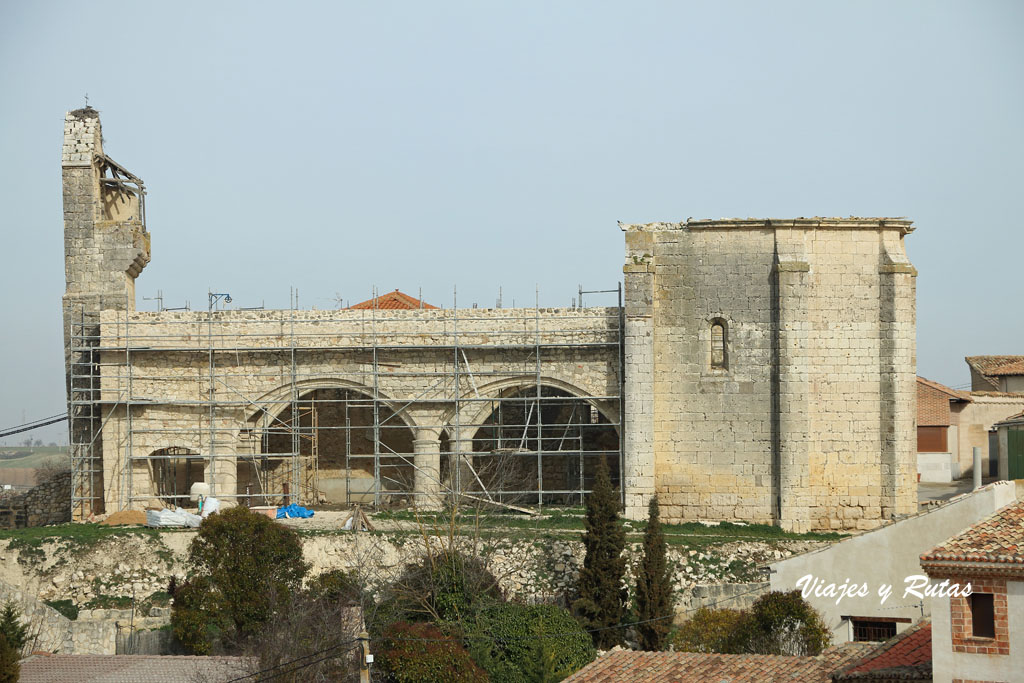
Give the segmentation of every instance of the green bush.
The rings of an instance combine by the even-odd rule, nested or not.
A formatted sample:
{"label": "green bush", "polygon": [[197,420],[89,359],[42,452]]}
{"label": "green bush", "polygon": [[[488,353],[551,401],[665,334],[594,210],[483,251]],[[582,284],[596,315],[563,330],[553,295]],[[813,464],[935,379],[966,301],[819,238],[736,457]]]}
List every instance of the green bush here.
{"label": "green bush", "polygon": [[172,609],[172,624],[180,640],[196,652],[203,654],[218,650],[237,651],[244,642],[256,635],[262,626],[272,619],[280,606],[289,604],[293,593],[299,589],[309,566],[302,559],[301,541],[294,531],[261,515],[252,513],[243,507],[235,507],[203,519],[198,533],[190,545],[188,559],[190,579],[185,585],[176,588]]}
{"label": "green bush", "polygon": [[383,602],[383,611],[392,617],[391,621],[398,620],[444,622],[460,622],[476,610],[503,599],[498,581],[479,558],[448,551],[423,558],[420,563],[406,569],[401,576],[386,589]]}
{"label": "green bush", "polygon": [[799,590],[786,592],[770,592],[757,599],[751,609],[750,616],[742,625],[742,637],[747,651],[752,653],[803,656],[816,656],[831,643],[831,632],[818,612],[803,599]]}
{"label": "green bush", "polygon": [[220,641],[227,625],[225,620],[226,612],[221,603],[222,596],[214,590],[208,577],[198,576],[176,587],[173,598],[171,624],[174,635],[183,645],[197,655],[209,655]]}
{"label": "green bush", "polygon": [[711,652],[737,654],[747,653],[801,656],[819,654],[831,641],[831,634],[820,615],[802,597],[799,590],[788,592],[772,592],[759,597],[749,611],[701,608],[676,633],[673,640],[676,649],[682,651]]}
{"label": "green bush", "polygon": [[700,608],[680,628],[675,634],[672,640],[675,650],[680,651],[714,653],[736,654],[744,651],[744,645],[741,641],[741,626],[748,617],[746,613],[737,610]]}
{"label": "green bush", "polygon": [[591,637],[566,610],[554,605],[526,605],[508,603],[487,608],[479,612],[472,627],[466,633],[470,651],[477,663],[487,671],[493,683],[532,683],[536,681],[559,681],[593,660],[596,654]]}
{"label": "green bush", "polygon": [[386,679],[395,683],[433,683],[439,681],[455,683],[487,683],[487,674],[477,666],[457,639],[444,635],[434,624],[397,622],[384,629],[386,633],[376,644],[377,655],[376,660]]}

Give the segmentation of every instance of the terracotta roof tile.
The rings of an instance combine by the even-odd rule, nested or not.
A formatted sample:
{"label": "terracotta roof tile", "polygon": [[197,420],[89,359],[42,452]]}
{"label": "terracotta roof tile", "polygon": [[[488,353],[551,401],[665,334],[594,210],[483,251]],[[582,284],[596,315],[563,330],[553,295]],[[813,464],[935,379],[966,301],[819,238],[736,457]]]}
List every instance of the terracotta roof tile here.
{"label": "terracotta roof tile", "polygon": [[830,680],[830,672],[864,654],[867,644],[850,643],[842,646],[830,648],[817,657],[798,657],[767,655],[733,655],[706,653],[617,651],[604,655],[566,679],[565,683],[697,683],[713,682],[746,683],[823,683]]}
{"label": "terracotta roof tile", "polygon": [[955,536],[938,545],[921,556],[922,566],[927,569],[963,563],[967,567],[986,565],[991,569],[999,568],[1024,574],[1024,501],[1018,501],[1004,507]]}
{"label": "terracotta roof tile", "polygon": [[971,402],[970,392],[957,390],[951,388],[938,382],[919,376],[918,375],[917,380],[919,384],[931,388],[948,395],[951,399]]}
{"label": "terracotta roof tile", "polygon": [[1013,375],[1024,375],[1024,355],[995,355],[993,356],[980,356],[966,357],[966,362],[981,374],[988,376]]}
{"label": "terracotta roof tile", "polygon": [[922,680],[931,681],[931,619],[923,619],[915,625],[874,648],[870,652],[834,674],[833,681],[871,680],[877,678],[904,680]]}
{"label": "terracotta roof tile", "polygon": [[389,292],[351,306],[350,309],[404,310],[427,309],[437,309],[437,307],[429,304],[397,290]]}
{"label": "terracotta roof tile", "polygon": [[51,683],[55,682],[96,683],[150,683],[157,680],[163,683],[191,683],[197,680],[224,680],[248,674],[247,659],[239,657],[222,657],[134,655],[34,655],[22,661],[19,682],[24,683]]}

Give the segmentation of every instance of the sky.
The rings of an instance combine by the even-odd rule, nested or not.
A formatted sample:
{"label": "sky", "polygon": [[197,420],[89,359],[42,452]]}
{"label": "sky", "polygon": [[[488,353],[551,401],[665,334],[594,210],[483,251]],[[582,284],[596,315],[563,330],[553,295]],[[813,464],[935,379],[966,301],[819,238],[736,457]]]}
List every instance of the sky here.
{"label": "sky", "polygon": [[[300,307],[334,308],[396,287],[442,307],[468,305],[493,306],[500,291],[505,304],[569,305],[578,289],[610,289],[620,282],[624,239],[615,222],[679,221],[691,217],[907,216],[916,222],[906,248],[917,269],[918,374],[955,386],[969,383],[965,355],[1024,353],[1020,281],[1024,236],[1017,217],[1024,176],[1024,2],[946,2],[447,2],[432,2],[0,3],[0,199],[3,240],[0,263],[0,429],[65,411],[60,297],[64,289],[60,156],[64,113],[88,103],[101,111],[106,153],[145,180],[153,259],[137,281],[138,308],[155,311],[158,291],[167,306],[207,307],[207,291],[231,293],[234,306],[287,307],[296,288]],[[33,431],[36,439],[66,443],[66,426]]]}

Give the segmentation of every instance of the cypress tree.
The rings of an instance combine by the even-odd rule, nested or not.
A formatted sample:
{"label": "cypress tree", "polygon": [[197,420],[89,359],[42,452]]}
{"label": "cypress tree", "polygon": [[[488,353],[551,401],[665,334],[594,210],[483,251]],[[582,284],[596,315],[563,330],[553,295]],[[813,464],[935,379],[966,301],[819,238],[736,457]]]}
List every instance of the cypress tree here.
{"label": "cypress tree", "polygon": [[636,594],[639,642],[641,649],[659,651],[665,647],[674,612],[674,600],[671,577],[666,558],[667,547],[661,526],[658,500],[655,495],[649,503],[649,516],[643,544],[644,553],[637,573]]}
{"label": "cypress tree", "polygon": [[586,630],[590,630],[595,646],[602,649],[608,649],[622,642],[621,625],[625,611],[627,592],[623,585],[626,562],[623,552],[625,545],[625,533],[619,516],[619,499],[612,487],[607,462],[603,457],[599,462],[593,492],[588,496],[586,508],[586,530],[583,537],[586,554],[578,582],[579,598],[572,604],[578,619]]}
{"label": "cypress tree", "polygon": [[0,683],[17,683],[20,675],[20,668],[19,659],[20,655],[8,641],[4,634],[0,631]]}
{"label": "cypress tree", "polygon": [[7,601],[0,610],[0,632],[5,638],[8,645],[16,652],[20,655],[28,639],[27,626],[21,623],[19,619],[21,612],[16,603],[12,601]]}

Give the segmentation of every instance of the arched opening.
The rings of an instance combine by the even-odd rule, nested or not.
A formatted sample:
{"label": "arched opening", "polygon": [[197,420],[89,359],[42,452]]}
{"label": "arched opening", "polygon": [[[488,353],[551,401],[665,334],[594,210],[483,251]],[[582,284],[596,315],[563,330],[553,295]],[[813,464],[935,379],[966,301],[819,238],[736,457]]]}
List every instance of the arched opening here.
{"label": "arched opening", "polygon": [[239,464],[239,491],[264,498],[269,502],[280,500],[314,504],[386,503],[406,499],[414,485],[413,450],[413,430],[386,403],[351,388],[317,388],[302,394],[272,418],[267,414],[255,416],[261,422],[257,430],[261,443],[260,454]]}
{"label": "arched opening", "polygon": [[195,483],[205,481],[205,459],[193,450],[180,447],[167,447],[152,452],[147,459],[150,468],[154,495],[165,504],[171,506],[186,506],[186,502],[189,498],[191,486]]}
{"label": "arched opening", "polygon": [[585,494],[592,489],[598,460],[606,457],[614,486],[620,486],[620,441],[616,423],[589,401],[559,388],[544,386],[533,386],[508,388],[490,402],[490,412],[475,431],[472,441],[472,472],[459,472],[461,488],[466,491],[477,491],[509,503],[570,505],[583,503]]}
{"label": "arched opening", "polygon": [[713,370],[728,370],[728,330],[726,320],[719,318],[715,318],[711,320],[710,335],[710,368]]}

